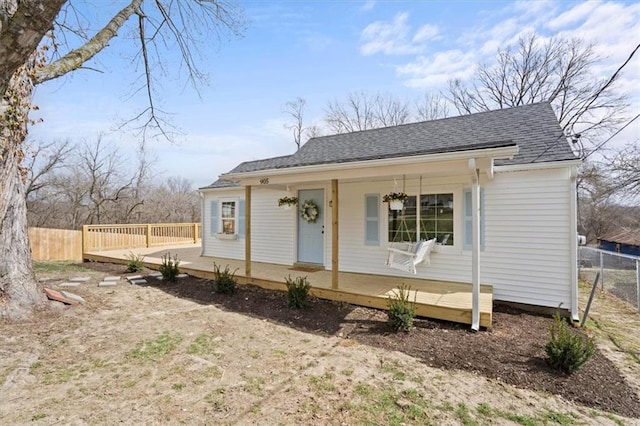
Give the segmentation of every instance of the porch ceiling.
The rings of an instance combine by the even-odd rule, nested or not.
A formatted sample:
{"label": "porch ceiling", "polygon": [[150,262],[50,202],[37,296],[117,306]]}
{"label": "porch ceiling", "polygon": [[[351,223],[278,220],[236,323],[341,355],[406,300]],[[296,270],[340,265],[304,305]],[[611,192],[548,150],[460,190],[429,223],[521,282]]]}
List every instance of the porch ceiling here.
{"label": "porch ceiling", "polygon": [[450,155],[421,156],[393,159],[323,165],[319,166],[263,170],[249,173],[231,174],[223,177],[239,180],[244,187],[250,185],[256,187],[265,186],[297,184],[311,182],[324,182],[336,179],[342,182],[347,181],[379,181],[392,179],[403,175],[408,178],[421,176],[431,178],[469,175],[469,159],[474,159],[480,173],[492,174],[494,160],[513,157],[518,150],[517,146],[497,149],[477,151],[472,151]]}

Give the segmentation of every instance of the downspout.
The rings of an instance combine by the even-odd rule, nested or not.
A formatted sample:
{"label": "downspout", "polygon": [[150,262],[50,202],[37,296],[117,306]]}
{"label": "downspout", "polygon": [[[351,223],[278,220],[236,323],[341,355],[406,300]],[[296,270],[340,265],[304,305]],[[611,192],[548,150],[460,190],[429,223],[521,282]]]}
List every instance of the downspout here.
{"label": "downspout", "polygon": [[200,195],[201,213],[201,228],[200,226],[201,237],[200,241],[201,245],[201,256],[204,256],[205,243],[204,240],[206,234],[204,224],[205,226],[205,206],[204,195],[202,191],[198,191],[199,197]]}
{"label": "downspout", "polygon": [[467,162],[472,179],[472,270],[472,320],[471,329],[478,332],[480,325],[480,310],[479,306],[480,290],[480,228],[479,211],[480,205],[479,201],[480,195],[479,174],[476,163],[476,160],[472,158]]}
{"label": "downspout", "polygon": [[569,222],[570,256],[570,312],[573,321],[579,321],[578,298],[578,276],[577,272],[578,264],[578,242],[577,219],[577,189],[576,185],[577,175],[577,167],[572,165],[570,172],[569,189],[568,187],[570,205]]}

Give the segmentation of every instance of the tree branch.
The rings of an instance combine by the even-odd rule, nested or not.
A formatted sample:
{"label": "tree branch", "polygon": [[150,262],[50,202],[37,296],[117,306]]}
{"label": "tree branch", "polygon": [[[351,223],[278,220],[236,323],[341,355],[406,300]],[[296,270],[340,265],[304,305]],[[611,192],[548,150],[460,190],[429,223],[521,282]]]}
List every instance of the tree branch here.
{"label": "tree branch", "polygon": [[106,47],[109,41],[115,37],[120,29],[132,15],[139,11],[141,5],[144,0],[132,0],[130,4],[117,13],[98,33],[82,46],[69,52],[61,58],[46,66],[41,69],[36,73],[35,82],[37,84],[57,78],[69,72],[79,68],[86,62]]}
{"label": "tree branch", "polygon": [[29,0],[18,1],[14,0],[1,0],[0,5],[0,95],[4,96],[8,86],[9,79],[16,71],[35,50],[46,32],[51,29],[53,20],[59,12],[66,0],[49,0],[45,1]]}

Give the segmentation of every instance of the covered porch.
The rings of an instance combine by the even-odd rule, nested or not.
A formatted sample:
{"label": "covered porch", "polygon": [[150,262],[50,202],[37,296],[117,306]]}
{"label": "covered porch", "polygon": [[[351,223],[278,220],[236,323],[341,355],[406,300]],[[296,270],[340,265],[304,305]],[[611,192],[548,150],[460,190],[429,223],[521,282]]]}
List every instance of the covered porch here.
{"label": "covered porch", "polygon": [[[201,256],[202,250],[200,244],[183,244],[156,247],[84,252],[84,260],[126,264],[128,256],[132,253],[144,255],[145,266],[156,270],[162,261],[161,256],[168,253],[179,256],[181,272],[200,278],[213,279],[214,263],[224,268],[227,264],[232,271],[236,270],[236,278],[240,284],[250,283],[265,288],[286,291],[285,277],[307,276],[308,280],[312,286],[311,294],[320,298],[386,310],[389,297],[403,283],[411,288],[410,300],[415,300],[417,316],[468,324],[472,324],[472,284],[429,280],[417,278],[342,272],[333,273],[329,270],[299,267],[260,262],[251,262],[248,274],[246,261],[213,257]],[[490,329],[492,322],[493,291],[491,285],[481,285],[479,295],[479,325]],[[340,284],[338,289],[331,287],[337,278]]]}
{"label": "covered porch", "polygon": [[[327,214],[311,232],[320,240],[319,248],[328,247],[311,261],[302,258],[301,253],[306,252],[310,241],[307,221],[316,224],[315,216],[312,220],[297,221],[293,236],[298,245],[290,251],[291,261],[316,263],[327,270],[311,281],[317,296],[378,308],[386,308],[389,295],[403,283],[414,289],[418,315],[470,324],[473,330],[491,326],[492,287],[483,285],[480,271],[481,229],[480,213],[481,175],[485,181],[493,179],[494,159],[513,158],[519,149],[510,141],[490,144],[468,147],[462,151],[416,155],[394,158],[360,160],[343,163],[323,163],[307,166],[262,168],[249,165],[246,171],[242,166],[220,177],[221,181],[233,182],[244,194],[243,215],[244,262],[237,265],[247,278],[262,279],[264,274],[253,269],[260,266],[253,261],[253,197],[268,198],[262,195],[265,191],[297,193],[301,200],[319,201],[320,207]],[[465,268],[470,267],[469,276],[462,281],[449,280],[450,274],[440,272],[439,277],[409,277],[395,271],[386,272],[380,255],[388,250],[383,246],[399,242],[389,237],[389,227],[381,210],[374,212],[375,241],[369,245],[369,234],[362,237],[357,229],[364,228],[369,216],[361,223],[348,220],[361,214],[354,205],[369,194],[379,194],[388,190],[392,181],[394,193],[401,187],[405,195],[405,182],[410,182],[418,211],[408,239],[400,240],[412,242],[445,236],[445,232],[425,237],[428,232],[421,233],[422,196],[426,185],[434,193],[449,197],[448,211],[451,216],[446,238],[453,236],[448,248],[440,243],[441,257],[463,259],[462,213],[455,215],[453,211],[462,212],[464,187],[469,187],[468,222],[469,248]],[[271,282],[281,281],[289,272],[279,270],[280,277],[272,278]],[[349,193],[347,188],[361,184],[361,190]],[[258,239],[269,230],[263,227],[255,234]],[[269,215],[262,209],[254,216],[260,218]],[[361,257],[354,261],[353,252],[361,253]],[[306,195],[317,190],[320,194],[314,197]],[[202,188],[203,193],[216,188]],[[365,244],[353,243],[365,240]]]}

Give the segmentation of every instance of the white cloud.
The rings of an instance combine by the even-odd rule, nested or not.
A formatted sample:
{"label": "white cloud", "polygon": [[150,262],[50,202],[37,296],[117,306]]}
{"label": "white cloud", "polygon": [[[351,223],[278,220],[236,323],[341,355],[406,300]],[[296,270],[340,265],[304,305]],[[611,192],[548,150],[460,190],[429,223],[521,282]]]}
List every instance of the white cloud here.
{"label": "white cloud", "polygon": [[421,43],[428,40],[435,38],[439,32],[437,27],[433,25],[428,25],[428,24],[421,27],[416,33],[413,37],[412,41],[415,43]]}
{"label": "white cloud", "polygon": [[[442,42],[441,45],[432,45],[429,50],[439,53],[430,54],[420,49],[413,48],[414,58],[396,66],[396,74],[409,87],[422,88],[442,88],[447,81],[453,78],[465,79],[472,76],[476,64],[481,63],[491,64],[495,59],[498,49],[516,44],[519,37],[532,33],[538,34],[541,42],[555,35],[567,38],[578,37],[593,45],[594,51],[604,59],[593,67],[595,78],[608,79],[628,56],[638,42],[636,35],[640,33],[640,3],[627,4],[613,1],[605,2],[588,2],[571,5],[559,2],[540,2],[522,1],[510,4],[499,10],[484,14],[480,13],[477,24],[456,35],[455,40],[444,39],[430,33],[427,25],[417,31],[412,40],[418,38],[418,33],[424,28],[425,36],[431,36],[431,42]],[[628,64],[619,83],[620,90],[631,97],[632,107],[640,111],[640,53]],[[407,23],[407,14],[399,15],[385,27],[380,22],[370,29],[370,35],[378,34],[378,41],[383,40],[380,30],[384,27],[392,33],[391,28],[395,28],[395,34],[409,34],[411,30]],[[389,43],[369,47],[371,51],[390,53],[392,47],[404,46],[404,51],[410,51],[407,36],[383,39]],[[453,34],[450,28],[436,28],[440,34]]]}
{"label": "white cloud", "polygon": [[374,0],[369,0],[365,2],[364,3],[359,10],[364,11],[368,11],[373,10],[376,5],[376,1]]}
{"label": "white cloud", "polygon": [[448,80],[457,78],[466,79],[475,71],[475,57],[473,54],[465,53],[459,50],[451,50],[438,53],[429,57],[421,56],[414,61],[407,64],[396,69],[398,75],[407,77],[405,84],[410,87],[419,88],[430,88],[444,85]]}
{"label": "white cloud", "polygon": [[566,27],[585,19],[591,14],[593,10],[599,7],[598,3],[594,2],[588,2],[588,1],[580,4],[575,7],[564,12],[547,23],[546,27],[552,30],[558,30]]}
{"label": "white cloud", "polygon": [[411,35],[412,31],[412,27],[408,23],[408,13],[398,13],[391,22],[377,21],[372,23],[365,27],[361,34],[361,40],[363,43],[360,48],[360,52],[364,55],[372,55],[378,53],[383,53],[387,55],[402,55],[417,54],[423,52],[426,48],[426,42],[437,37],[439,33],[438,27],[431,25],[425,25],[419,28],[413,36]]}

